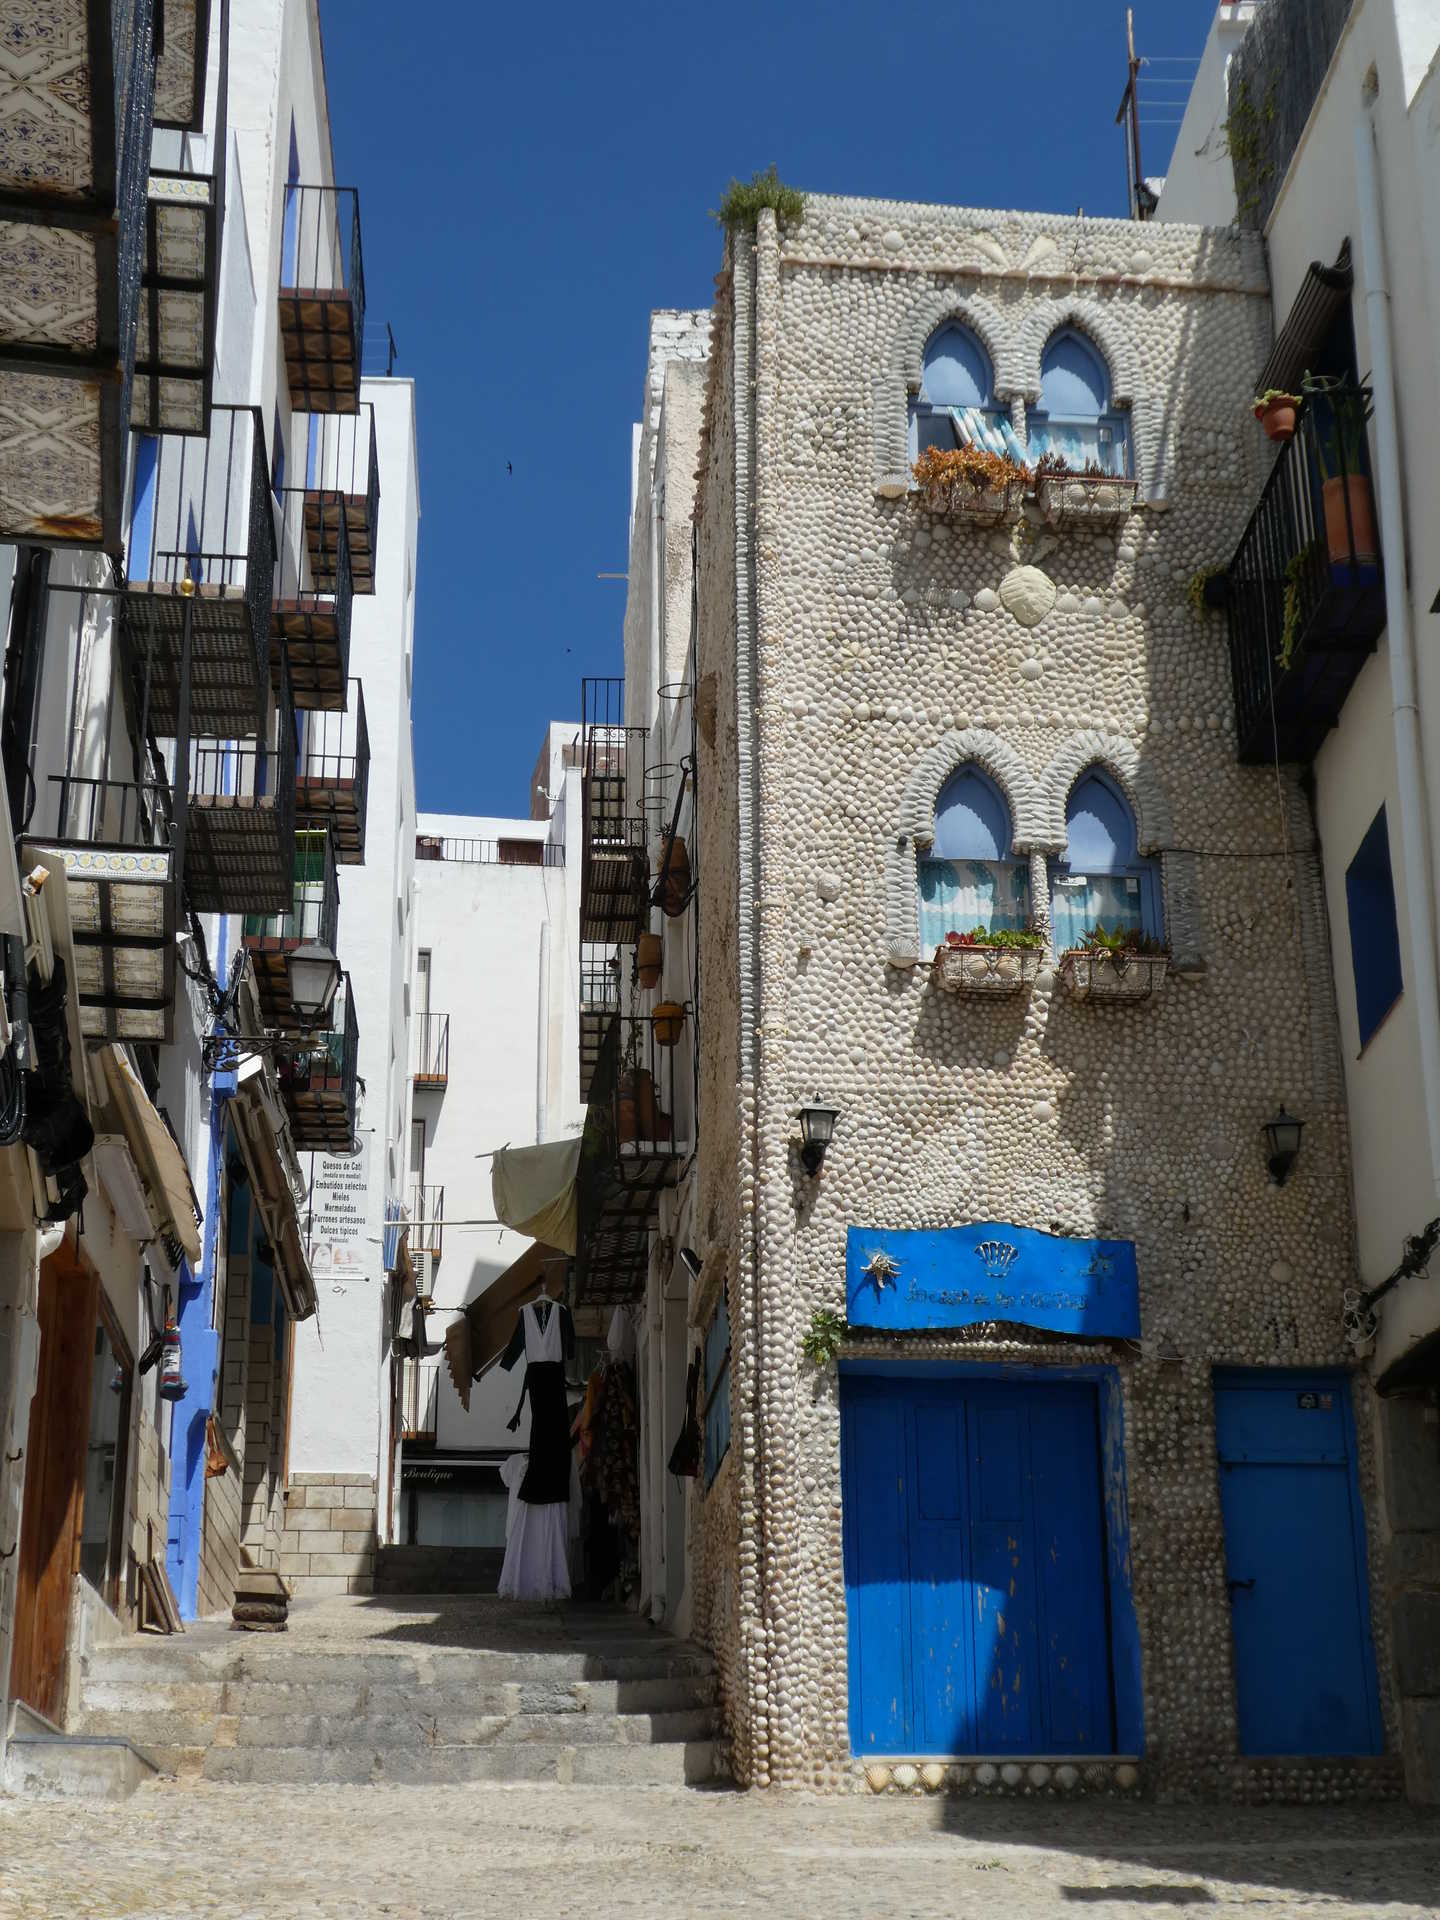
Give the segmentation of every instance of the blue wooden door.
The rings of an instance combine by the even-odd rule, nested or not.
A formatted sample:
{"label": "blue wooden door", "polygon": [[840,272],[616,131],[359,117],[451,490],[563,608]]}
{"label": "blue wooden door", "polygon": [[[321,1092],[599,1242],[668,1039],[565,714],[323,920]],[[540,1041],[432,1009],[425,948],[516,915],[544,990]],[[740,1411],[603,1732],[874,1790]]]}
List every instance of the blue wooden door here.
{"label": "blue wooden door", "polygon": [[1115,1750],[1095,1391],[1085,1383],[876,1376],[846,1370],[840,1378],[852,1748],[861,1754],[1101,1753]]}
{"label": "blue wooden door", "polygon": [[1215,1381],[1217,1447],[1236,1673],[1239,1747],[1246,1754],[1350,1754],[1380,1752],[1381,1742],[1364,1543],[1348,1379],[1341,1374],[1218,1372]]}

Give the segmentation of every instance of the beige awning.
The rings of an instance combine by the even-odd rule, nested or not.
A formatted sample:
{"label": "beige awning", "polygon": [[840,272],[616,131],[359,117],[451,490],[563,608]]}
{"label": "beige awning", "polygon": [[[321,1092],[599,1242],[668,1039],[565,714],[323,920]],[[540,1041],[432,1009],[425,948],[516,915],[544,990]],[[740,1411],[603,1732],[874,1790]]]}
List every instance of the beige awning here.
{"label": "beige awning", "polygon": [[496,1217],[508,1226],[572,1255],[576,1252],[578,1229],[576,1184],[582,1140],[578,1138],[548,1142],[532,1147],[502,1149],[494,1154],[492,1165],[492,1196]]}
{"label": "beige awning", "polygon": [[132,1157],[146,1191],[147,1203],[158,1232],[173,1234],[193,1268],[200,1260],[199,1210],[186,1163],[165,1122],[147,1094],[122,1045],[112,1042],[98,1049],[109,1096],[119,1114]]}
{"label": "beige awning", "polygon": [[535,1242],[468,1305],[446,1331],[444,1341],[447,1367],[463,1408],[469,1411],[470,1385],[504,1350],[514,1329],[516,1315],[525,1303],[537,1296],[560,1277],[568,1256],[547,1243]]}
{"label": "beige awning", "polygon": [[252,1196],[276,1256],[276,1272],[290,1317],[302,1321],[315,1313],[318,1301],[297,1213],[305,1198],[305,1185],[290,1137],[288,1122],[273,1085],[270,1069],[258,1056],[241,1067],[227,1108],[251,1182]]}

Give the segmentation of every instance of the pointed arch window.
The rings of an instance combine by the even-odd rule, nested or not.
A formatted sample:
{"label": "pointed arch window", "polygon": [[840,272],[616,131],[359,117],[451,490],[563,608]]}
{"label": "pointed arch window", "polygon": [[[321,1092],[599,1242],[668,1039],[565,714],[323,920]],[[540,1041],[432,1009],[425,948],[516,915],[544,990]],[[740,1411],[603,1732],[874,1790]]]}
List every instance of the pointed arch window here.
{"label": "pointed arch window", "polygon": [[1052,920],[1056,953],[1075,947],[1098,923],[1110,933],[1118,929],[1164,938],[1164,919],[1159,859],[1138,853],[1135,818],[1121,791],[1107,775],[1092,767],[1073,786],[1066,809],[1067,842],[1065,856],[1051,864]]}
{"label": "pointed arch window", "polygon": [[1114,407],[1109,369],[1094,344],[1076,329],[1066,327],[1052,335],[1042,355],[1040,405],[1027,410],[1028,455],[1032,461],[1047,452],[1057,452],[1077,471],[1094,462],[1107,474],[1117,478],[1131,478],[1129,423],[1127,413]]}
{"label": "pointed arch window", "polygon": [[910,403],[910,461],[931,446],[950,452],[962,446],[977,445],[1023,462],[1023,453],[1005,408],[996,405],[990,359],[977,338],[967,329],[952,321],[934,332],[924,349],[921,391]]}
{"label": "pointed arch window", "polygon": [[1023,929],[1032,923],[1028,860],[1012,853],[1013,832],[1009,808],[995,783],[976,767],[968,765],[955,772],[942,789],[935,808],[935,835],[930,850],[918,860],[919,914],[922,958],[930,959],[949,931]]}

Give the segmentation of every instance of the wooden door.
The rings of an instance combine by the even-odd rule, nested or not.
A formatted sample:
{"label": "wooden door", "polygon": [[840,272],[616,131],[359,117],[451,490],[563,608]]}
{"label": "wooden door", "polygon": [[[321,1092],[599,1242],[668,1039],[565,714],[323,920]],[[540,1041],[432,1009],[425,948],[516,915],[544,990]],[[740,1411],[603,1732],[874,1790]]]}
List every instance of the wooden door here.
{"label": "wooden door", "polygon": [[63,1708],[65,1653],[72,1586],[78,1563],[90,1413],[98,1277],[65,1246],[41,1264],[38,1305],[40,1340],[38,1379],[29,1419],[25,1486],[18,1560],[11,1684],[12,1695],[57,1723]]}

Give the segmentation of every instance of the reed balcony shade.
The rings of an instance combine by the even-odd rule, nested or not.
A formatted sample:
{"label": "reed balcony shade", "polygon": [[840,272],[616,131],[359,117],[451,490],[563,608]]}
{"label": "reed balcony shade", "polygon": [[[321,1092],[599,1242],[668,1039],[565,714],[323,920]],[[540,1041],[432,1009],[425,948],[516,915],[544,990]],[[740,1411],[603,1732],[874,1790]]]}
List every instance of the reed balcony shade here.
{"label": "reed balcony shade", "polygon": [[0,44],[0,540],[120,551],[156,79],[156,0],[26,0],[11,8]]}
{"label": "reed balcony shade", "polygon": [[373,594],[380,496],[380,484],[373,404],[362,402],[357,415],[310,414],[306,439],[305,528],[312,576],[318,590],[329,590],[329,574],[338,551],[335,524],[342,518],[346,527],[353,591],[358,594]]}
{"label": "reed balcony shade", "polygon": [[292,407],[297,413],[358,414],[365,306],[365,293],[358,196],[353,188],[294,183],[283,189],[282,248],[279,291],[279,323]]}
{"label": "reed balcony shade", "polygon": [[307,519],[308,494],[302,489],[282,490],[275,502],[278,551],[270,627],[270,665],[272,674],[278,674],[282,655],[288,660],[292,694],[299,710],[344,711],[350,654],[353,591],[346,519],[337,512],[321,523],[320,566],[314,563]]}
{"label": "reed balcony shade", "polygon": [[190,635],[190,732],[220,738],[256,736],[262,727],[270,678],[270,625],[277,552],[264,429],[258,408],[217,405],[212,410],[210,434],[202,440],[169,435],[136,438],[123,601],[123,616],[141,729],[172,740],[180,731],[181,686],[187,611]]}
{"label": "reed balcony shade", "polygon": [[174,1034],[177,879],[169,791],[164,781],[138,782],[72,775],[53,776],[37,797],[38,829],[23,843],[26,868],[41,854],[57,856],[63,865],[74,952],[74,982],[81,1033],[88,1038],[169,1044]]}
{"label": "reed balcony shade", "polygon": [[370,751],[362,684],[352,677],[344,711],[308,711],[301,716],[296,789],[297,819],[303,825],[324,825],[330,830],[338,864],[364,864]]}

